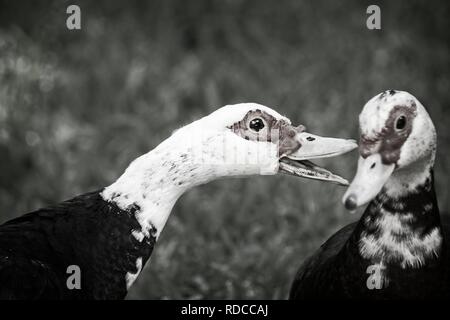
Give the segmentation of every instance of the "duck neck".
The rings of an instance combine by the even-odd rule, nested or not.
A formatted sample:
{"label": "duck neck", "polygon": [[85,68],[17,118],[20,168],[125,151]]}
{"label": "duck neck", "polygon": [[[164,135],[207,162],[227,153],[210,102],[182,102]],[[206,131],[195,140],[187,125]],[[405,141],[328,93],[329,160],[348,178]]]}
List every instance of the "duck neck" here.
{"label": "duck neck", "polygon": [[134,214],[141,226],[141,230],[136,232],[135,236],[143,238],[151,233],[157,239],[162,231],[174,205],[180,196],[186,191],[196,185],[205,183],[210,179],[212,174],[205,171],[193,155],[188,145],[178,143],[171,137],[165,141],[156,148],[133,161],[118,180],[103,190],[102,195],[104,200],[115,203],[118,207]]}
{"label": "duck neck", "polygon": [[402,268],[419,268],[439,256],[442,250],[442,232],[437,201],[434,188],[433,172],[429,167],[425,173],[417,174],[407,179],[405,174],[401,172],[391,178],[391,180],[368,206],[365,211],[355,232],[359,253],[362,257],[375,263],[397,265]]}

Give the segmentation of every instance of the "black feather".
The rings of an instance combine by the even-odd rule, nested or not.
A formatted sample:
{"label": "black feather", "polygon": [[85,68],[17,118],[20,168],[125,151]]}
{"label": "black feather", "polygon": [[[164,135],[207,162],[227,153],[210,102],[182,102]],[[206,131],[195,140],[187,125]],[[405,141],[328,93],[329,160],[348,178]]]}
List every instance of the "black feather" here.
{"label": "black feather", "polygon": [[[438,255],[427,259],[421,267],[417,268],[408,267],[402,268],[399,264],[394,262],[385,264],[389,281],[388,285],[380,289],[368,289],[367,281],[370,274],[367,273],[368,267],[376,262],[363,258],[359,251],[359,240],[362,232],[375,232],[362,221],[367,220],[370,226],[370,216],[377,213],[373,201],[367,208],[360,220],[345,227],[336,233],[314,254],[302,264],[291,287],[290,299],[415,299],[450,298],[450,251],[446,241],[450,236],[450,228],[448,224],[441,225],[439,211],[434,190],[432,177],[428,183],[414,193],[396,201],[402,201],[405,212],[415,213],[416,220],[409,226],[417,232],[425,233],[434,228],[439,228],[442,232],[442,247]],[[433,206],[432,212],[423,213],[423,207],[431,202]],[[387,208],[394,205],[387,200],[382,204]],[[386,199],[386,194],[379,199]]]}
{"label": "black feather", "polygon": [[[141,227],[134,215],[139,208],[134,207],[129,210],[123,210],[112,203],[104,201],[98,191],[79,196],[58,205],[38,210],[7,222],[0,226],[0,299],[123,299],[127,292],[125,276],[128,272],[137,273],[136,260],[142,258],[143,265],[150,257],[155,241],[155,228],[149,237],[145,237],[141,243],[132,234],[132,230],[141,231]],[[66,283],[68,277],[67,268],[71,265],[78,265],[81,271],[81,289],[68,289]]]}

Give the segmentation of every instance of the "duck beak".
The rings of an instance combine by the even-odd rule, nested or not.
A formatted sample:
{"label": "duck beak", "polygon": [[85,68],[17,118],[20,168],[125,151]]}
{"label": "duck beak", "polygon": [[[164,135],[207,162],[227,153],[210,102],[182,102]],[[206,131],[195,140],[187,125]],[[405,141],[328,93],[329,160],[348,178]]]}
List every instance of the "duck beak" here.
{"label": "duck beak", "polygon": [[280,162],[279,171],[283,173],[306,178],[311,179],[332,182],[341,185],[347,186],[349,184],[347,180],[309,161],[314,159],[334,157],[348,152],[358,147],[356,141],[351,139],[343,139],[322,137],[305,132],[299,132],[293,138],[297,140],[300,146],[294,151],[280,157]]}
{"label": "duck beak", "polygon": [[342,200],[345,206],[349,210],[354,210],[358,207],[364,205],[376,197],[392,174],[395,168],[395,164],[383,164],[380,153],[375,153],[365,158],[359,157],[357,172],[351,184],[344,195]]}

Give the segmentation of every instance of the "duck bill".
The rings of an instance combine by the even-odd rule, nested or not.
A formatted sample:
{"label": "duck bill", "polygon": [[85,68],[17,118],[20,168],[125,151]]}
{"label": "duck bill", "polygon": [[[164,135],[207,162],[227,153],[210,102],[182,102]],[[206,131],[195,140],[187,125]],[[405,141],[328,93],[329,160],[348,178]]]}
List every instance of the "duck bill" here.
{"label": "duck bill", "polygon": [[344,154],[358,147],[355,140],[322,137],[305,132],[301,132],[296,135],[296,139],[300,142],[300,147],[295,151],[281,156],[279,170],[280,172],[300,177],[317,180],[330,182],[345,186],[349,184],[345,178],[335,174],[328,170],[317,165],[310,161],[314,159],[334,157]]}
{"label": "duck bill", "polygon": [[357,172],[352,182],[343,197],[343,203],[348,210],[354,210],[358,207],[366,204],[377,196],[395,169],[395,164],[383,164],[380,154],[376,153],[365,158],[359,157]]}

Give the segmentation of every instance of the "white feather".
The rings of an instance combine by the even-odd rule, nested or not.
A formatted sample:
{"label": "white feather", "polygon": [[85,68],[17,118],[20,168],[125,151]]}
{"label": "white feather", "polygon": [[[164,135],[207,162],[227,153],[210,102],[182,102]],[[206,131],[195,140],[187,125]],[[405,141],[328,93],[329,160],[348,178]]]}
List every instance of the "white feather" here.
{"label": "white feather", "polygon": [[136,273],[132,273],[128,272],[126,275],[126,281],[127,289],[129,289],[135,281],[139,275],[142,270],[142,259],[140,256],[136,261],[136,265],[137,271]]}
{"label": "white feather", "polygon": [[246,103],[237,105],[228,105],[199,120],[192,123],[180,129],[150,152],[134,160],[120,178],[101,193],[104,200],[114,202],[121,208],[126,210],[133,206],[139,207],[136,217],[142,227],[142,231],[134,231],[133,234],[138,240],[145,236],[149,237],[154,227],[156,231],[155,236],[158,238],[164,226],[177,199],[187,190],[197,185],[206,183],[219,177],[261,174],[277,174],[279,165],[277,147],[276,143],[249,141],[244,139],[231,132],[228,127],[241,120],[249,111],[256,110],[264,111],[279,119],[288,120],[270,108],[252,103]]}

